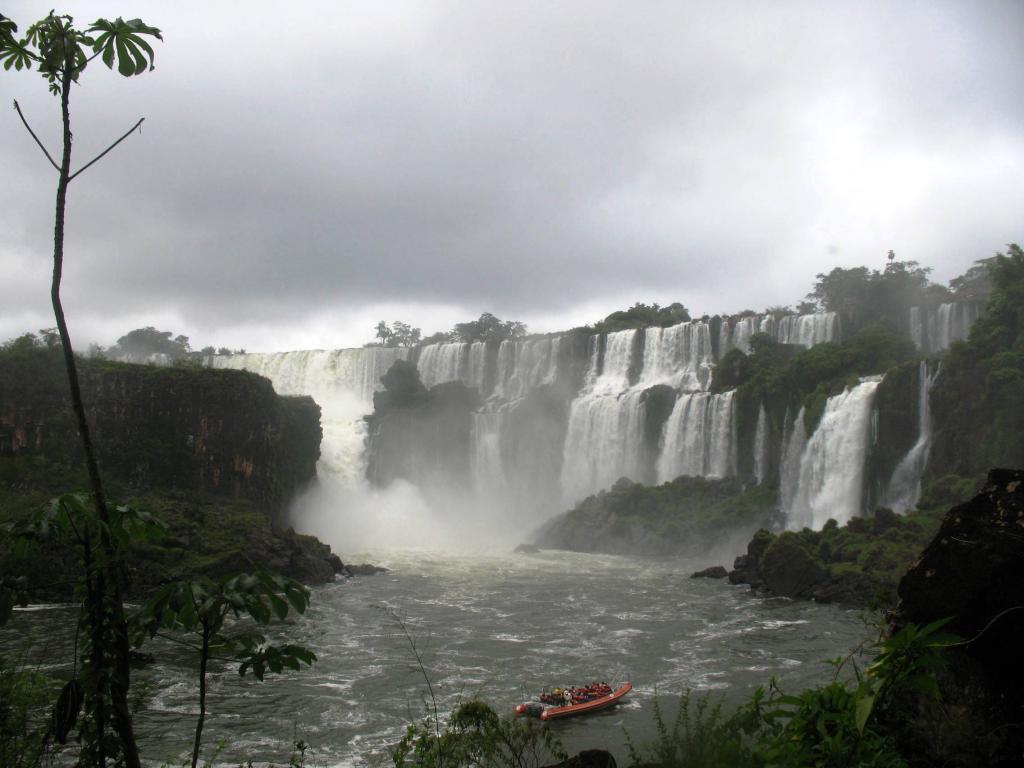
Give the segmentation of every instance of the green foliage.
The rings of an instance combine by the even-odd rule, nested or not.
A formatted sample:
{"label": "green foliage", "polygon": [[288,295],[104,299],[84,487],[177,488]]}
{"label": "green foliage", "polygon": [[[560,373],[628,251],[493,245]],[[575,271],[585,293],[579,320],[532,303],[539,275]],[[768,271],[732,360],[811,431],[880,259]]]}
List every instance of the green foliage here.
{"label": "green foliage", "polygon": [[954,474],[948,474],[936,478],[924,486],[918,504],[918,508],[932,510],[945,510],[970,499],[980,490],[978,481],[974,479],[961,477]]}
{"label": "green foliage", "polygon": [[692,691],[684,691],[680,697],[676,714],[670,725],[666,722],[659,699],[654,699],[653,714],[657,736],[653,744],[637,745],[626,731],[627,748],[631,767],[656,766],[660,768],[719,768],[724,765],[733,768],[743,768],[757,764],[751,751],[744,742],[739,717],[724,717],[721,702],[712,704],[709,693],[698,697],[694,707]]}
{"label": "green foliage", "polygon": [[[638,747],[628,739],[631,766],[657,766],[661,768],[743,767],[802,768],[806,766],[896,768],[908,765],[908,756],[898,752],[898,729],[907,726],[906,714],[919,700],[936,701],[941,696],[936,676],[946,665],[946,649],[959,639],[939,631],[950,620],[946,619],[921,627],[910,624],[875,645],[876,654],[862,674],[852,656],[831,660],[835,676],[830,682],[788,696],[772,682],[770,694],[759,687],[745,704],[730,715],[723,717],[721,705],[712,705],[707,694],[693,706],[690,692],[684,693],[673,726],[667,727],[657,700],[654,711],[657,740],[647,747]],[[853,676],[839,679],[846,664],[852,664]]]}
{"label": "green foliage", "polygon": [[171,362],[186,358],[190,352],[189,338],[180,334],[172,338],[172,332],[158,330],[151,326],[133,330],[118,339],[117,344],[106,351],[108,356],[136,363],[146,362],[155,355],[165,355]]}
{"label": "green foliage", "polygon": [[518,321],[502,321],[490,313],[485,312],[477,320],[455,325],[451,334],[451,340],[461,342],[498,342],[520,338],[526,335],[527,329],[525,325]]}
{"label": "green foliage", "polygon": [[899,580],[938,530],[945,509],[913,512],[906,515],[899,515],[880,507],[872,517],[854,518],[841,527],[830,519],[819,532],[808,529],[778,535],[760,530],[748,548],[754,560],[749,566],[756,580],[777,594],[793,597],[812,597],[817,601],[864,605],[893,603]]}
{"label": "green foliage", "polygon": [[916,357],[917,351],[909,338],[885,325],[867,325],[845,341],[818,344],[808,349],[801,349],[777,343],[765,334],[752,335],[751,354],[745,355],[737,350],[730,350],[714,368],[712,382],[712,391],[721,391],[739,385],[741,399],[771,405],[781,414],[788,408],[795,413],[801,406],[806,408],[805,425],[809,433],[816,427],[828,398],[841,392],[862,376],[883,373],[893,367]]}
{"label": "green foliage", "polygon": [[890,261],[882,272],[862,267],[847,269],[837,267],[827,274],[817,274],[817,281],[808,296],[827,310],[839,313],[846,329],[856,329],[870,322],[885,322],[894,327],[902,327],[909,307],[921,305],[943,299],[949,293],[928,281],[930,269],[922,267],[915,261]]}
{"label": "green foliage", "polygon": [[544,545],[576,550],[659,555],[704,554],[715,547],[770,523],[777,510],[777,490],[763,485],[754,485],[745,489],[736,479],[716,479],[682,476],[659,486],[647,486],[622,478],[610,489],[583,500],[576,507],[547,525],[542,534]]}
{"label": "green foliage", "polygon": [[50,90],[56,94],[60,92],[60,84],[67,76],[76,82],[88,63],[99,55],[111,70],[116,62],[119,74],[128,77],[153,69],[154,52],[144,35],[163,40],[159,29],[145,25],[139,18],[126,21],[119,17],[113,21],[99,19],[84,31],[75,29],[71,15],[57,15],[52,10],[48,16],[28,27],[23,38],[16,38],[17,25],[9,19],[0,16],[0,60],[5,70],[30,70],[34,64],[50,85]]}
{"label": "green foliage", "polygon": [[47,738],[49,729],[47,719],[47,707],[58,689],[58,683],[52,679],[35,671],[11,669],[0,660],[0,764],[6,768],[36,768],[43,765],[47,754]]}
{"label": "green foliage", "polygon": [[929,471],[930,476],[950,474],[979,479],[992,466],[1024,466],[1024,251],[1017,245],[1009,245],[1007,252],[984,262],[992,283],[992,293],[986,308],[972,328],[968,342],[954,344],[947,354],[931,396],[935,423],[935,437]]}
{"label": "green foliage", "polygon": [[535,768],[568,758],[559,740],[552,730],[529,718],[509,719],[499,717],[489,705],[477,700],[469,700],[456,708],[443,732],[438,733],[429,718],[422,723],[409,725],[404,736],[392,750],[391,757],[396,768],[414,765],[426,768],[467,768],[471,766],[479,768]]}
{"label": "green foliage", "polygon": [[651,327],[666,327],[691,320],[690,315],[686,307],[679,303],[674,303],[662,308],[657,302],[649,305],[637,302],[630,309],[613,312],[601,321],[594,324],[592,329],[596,333],[607,333],[629,329]]}
{"label": "green foliage", "polygon": [[375,328],[376,336],[380,341],[380,346],[389,347],[410,347],[415,346],[421,342],[421,329],[412,327],[404,322],[396,321],[390,326],[382,319]]}
{"label": "green foliage", "polygon": [[136,646],[163,631],[178,631],[197,636],[199,646],[192,646],[199,654],[199,712],[192,752],[192,768],[197,767],[206,712],[206,681],[208,661],[216,655],[226,656],[238,665],[239,674],[244,676],[249,669],[261,682],[267,671],[279,673],[286,669],[299,670],[301,664],[311,665],[317,656],[306,648],[291,644],[271,646],[261,633],[245,629],[225,630],[225,620],[230,616],[250,619],[258,625],[268,625],[274,620],[284,620],[291,610],[303,614],[309,602],[310,591],[294,580],[261,572],[242,574],[220,581],[205,578],[167,584],[146,601],[132,621]]}

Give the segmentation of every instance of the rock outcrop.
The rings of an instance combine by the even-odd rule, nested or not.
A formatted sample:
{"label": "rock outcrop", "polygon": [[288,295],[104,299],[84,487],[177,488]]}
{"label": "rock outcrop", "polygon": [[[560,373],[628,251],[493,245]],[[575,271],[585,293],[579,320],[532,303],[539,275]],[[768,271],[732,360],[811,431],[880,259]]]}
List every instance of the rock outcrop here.
{"label": "rock outcrop", "polygon": [[[315,478],[321,435],[319,406],[309,397],[290,398],[277,395],[268,380],[246,372],[185,367],[159,367],[81,360],[79,370],[83,396],[101,471],[122,495],[164,487],[251,501],[277,521],[295,494]],[[18,358],[0,356],[0,462],[13,458],[32,458],[50,464],[49,475],[59,475],[61,467],[81,467],[80,443],[71,413],[63,364],[55,350],[35,350]]]}
{"label": "rock outcrop", "polygon": [[[945,731],[939,754],[958,758],[953,764],[1024,765],[1024,667],[1020,656],[1024,631],[1024,470],[993,469],[981,494],[949,511],[935,537],[900,582],[896,627],[910,621],[920,625],[952,617],[946,628],[963,638],[964,642],[949,649],[950,669],[942,681],[943,708],[953,721]],[[912,745],[915,750],[929,751],[938,748],[926,739]]]}

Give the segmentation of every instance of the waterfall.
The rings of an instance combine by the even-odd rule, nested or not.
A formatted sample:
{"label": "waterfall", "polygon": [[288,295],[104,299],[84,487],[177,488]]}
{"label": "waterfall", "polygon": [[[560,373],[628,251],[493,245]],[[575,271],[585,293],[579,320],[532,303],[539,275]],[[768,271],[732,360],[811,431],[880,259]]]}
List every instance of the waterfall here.
{"label": "waterfall", "polygon": [[466,385],[476,389],[482,396],[486,396],[485,384],[487,361],[487,343],[478,341],[469,345],[466,375],[463,380]]}
{"label": "waterfall", "polygon": [[921,307],[911,307],[909,310],[908,324],[911,338],[918,350],[925,350],[924,323],[922,319]]}
{"label": "waterfall", "polygon": [[243,369],[269,378],[280,395],[311,395],[321,407],[321,425],[324,433],[317,473],[335,478],[348,488],[362,484],[365,469],[364,444],[366,429],[362,416],[372,411],[372,394],[381,388],[380,379],[397,359],[407,359],[410,350],[402,348],[369,347],[327,351],[319,350],[265,354],[245,354],[211,357],[211,366],[218,368]]}
{"label": "waterfall", "polygon": [[921,480],[927,463],[931,440],[930,392],[939,372],[937,367],[934,373],[929,373],[927,362],[922,360],[919,367],[918,420],[918,439],[909,451],[899,463],[894,471],[883,499],[883,505],[901,513],[914,508],[919,500],[921,489]]}
{"label": "waterfall", "polygon": [[758,320],[756,316],[747,316],[736,321],[732,331],[731,346],[736,348],[746,354],[750,353],[750,337],[756,332],[758,324]]}
{"label": "waterfall", "polygon": [[795,496],[787,509],[789,529],[808,527],[819,530],[829,518],[834,519],[841,525],[862,512],[863,477],[874,393],[882,377],[868,377],[855,386],[828,399],[821,421],[802,452]]}
{"label": "waterfall", "polygon": [[699,392],[680,395],[663,429],[661,454],[657,466],[658,482],[666,482],[682,475],[709,477],[726,477],[735,473],[735,425],[733,403],[734,390],[720,394]]}
{"label": "waterfall", "polygon": [[974,302],[947,302],[939,305],[931,321],[930,334],[930,352],[937,352],[947,349],[953,342],[967,340],[971,327],[977,319],[979,312],[979,305]]}
{"label": "waterfall", "polygon": [[820,343],[837,341],[839,334],[839,322],[837,312],[818,312],[799,315],[788,315],[777,318],[772,315],[748,316],[736,320],[730,332],[727,320],[723,320],[720,336],[720,354],[724,354],[728,349],[735,347],[746,353],[750,353],[750,337],[755,333],[765,333],[781,344],[798,345],[808,348]]}
{"label": "waterfall", "polygon": [[754,444],[754,475],[758,484],[763,483],[766,477],[768,460],[767,421],[766,411],[763,402],[759,408]]}
{"label": "waterfall", "polygon": [[788,427],[788,434],[784,437],[782,459],[780,469],[780,504],[783,511],[792,508],[796,495],[799,483],[801,458],[807,443],[806,429],[804,425],[805,409],[801,406],[794,421]]}
{"label": "waterfall", "polygon": [[472,432],[473,452],[473,474],[477,492],[486,495],[496,494],[503,496],[506,490],[505,462],[502,453],[501,439],[503,423],[507,415],[504,409],[484,411],[473,414]]}
{"label": "waterfall", "polygon": [[566,502],[573,503],[586,495],[608,486],[623,476],[637,478],[643,440],[643,410],[639,390],[629,390],[629,377],[636,330],[627,330],[607,334],[602,368],[598,371],[599,350],[597,336],[592,339],[591,356],[584,391],[571,403],[568,427],[564,444],[561,483]]}
{"label": "waterfall", "polygon": [[441,383],[463,379],[463,366],[464,354],[468,355],[468,344],[456,342],[425,345],[420,351],[417,366],[421,380],[425,386],[429,388]]}
{"label": "waterfall", "polygon": [[686,322],[666,328],[650,327],[645,330],[644,347],[640,385],[647,387],[657,384],[664,384],[686,391],[707,389],[714,361],[713,357],[709,325],[705,322]]}
{"label": "waterfall", "polygon": [[561,336],[523,341],[514,341],[508,340],[501,342],[498,350],[495,395],[503,400],[513,400],[523,398],[532,390],[540,386],[554,383],[557,378]]}
{"label": "waterfall", "polygon": [[834,312],[819,312],[801,315],[791,315],[783,317],[779,320],[775,337],[778,342],[785,344],[801,345],[808,348],[820,343],[835,341],[838,336],[838,315]]}
{"label": "waterfall", "polygon": [[972,301],[945,302],[933,309],[912,306],[909,311],[909,324],[911,337],[919,349],[928,354],[934,354],[946,350],[953,342],[967,340],[971,328],[978,318],[981,308],[980,302]]}

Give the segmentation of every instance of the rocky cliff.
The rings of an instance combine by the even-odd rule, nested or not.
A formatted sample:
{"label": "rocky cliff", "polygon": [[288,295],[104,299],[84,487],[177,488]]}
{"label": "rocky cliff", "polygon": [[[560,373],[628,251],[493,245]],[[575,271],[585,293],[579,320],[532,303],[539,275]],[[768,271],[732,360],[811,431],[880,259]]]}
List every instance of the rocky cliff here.
{"label": "rocky cliff", "polygon": [[[319,408],[310,397],[288,398],[277,396],[268,380],[245,372],[183,367],[158,367],[83,360],[80,364],[81,386],[102,473],[120,494],[136,494],[156,488],[171,488],[253,502],[261,510],[279,521],[293,495],[315,478],[321,436]],[[7,483],[38,484],[41,479],[63,483],[65,471],[73,478],[81,464],[80,445],[69,406],[65,374],[60,356],[53,350],[31,349],[0,354],[0,465],[7,465]],[[39,478],[42,465],[46,466],[47,477]]]}

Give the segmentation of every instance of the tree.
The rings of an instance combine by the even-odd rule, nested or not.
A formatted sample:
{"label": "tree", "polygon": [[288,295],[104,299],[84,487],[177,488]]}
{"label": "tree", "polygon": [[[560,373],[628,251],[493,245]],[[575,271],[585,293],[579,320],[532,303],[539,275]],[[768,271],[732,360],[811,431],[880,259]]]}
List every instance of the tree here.
{"label": "tree", "polygon": [[387,346],[389,341],[393,335],[393,334],[386,321],[381,320],[376,327],[376,338],[380,339],[380,346]]}
{"label": "tree", "polygon": [[171,361],[179,360],[187,356],[191,350],[188,337],[181,335],[171,338],[172,332],[158,330],[150,326],[132,331],[118,339],[116,346],[108,351],[112,356],[129,362],[140,363],[150,361],[154,356],[162,355]]}
{"label": "tree", "polygon": [[106,149],[75,172],[71,172],[72,144],[70,105],[71,90],[91,62],[98,57],[111,69],[117,64],[118,72],[125,77],[138,75],[153,68],[154,51],[144,36],[162,39],[161,32],[137,19],[98,20],[83,31],[74,27],[72,16],[52,13],[28,27],[23,38],[16,37],[18,26],[11,20],[0,15],[0,59],[5,71],[31,70],[34,65],[48,83],[50,91],[61,99],[62,147],[59,165],[35,134],[15,100],[14,106],[25,127],[57,173],[51,301],[63,352],[72,405],[81,438],[97,517],[100,522],[99,545],[104,565],[95,575],[96,594],[90,596],[90,651],[93,668],[88,694],[97,732],[89,759],[104,767],[109,756],[108,735],[108,713],[119,740],[122,760],[128,768],[139,768],[139,759],[127,698],[129,679],[129,649],[116,547],[110,533],[110,514],[102,485],[81,394],[74,354],[60,295],[64,256],[65,216],[69,184],[136,130],[142,124],[142,118]]}
{"label": "tree", "polygon": [[285,668],[298,670],[301,662],[309,665],[316,660],[315,654],[303,647],[289,644],[278,646],[269,645],[261,633],[235,628],[234,632],[225,631],[225,623],[230,614],[236,619],[246,617],[258,625],[269,625],[273,619],[285,620],[290,610],[303,614],[309,602],[310,591],[294,580],[265,573],[239,575],[219,582],[208,579],[174,582],[163,587],[146,602],[138,616],[139,628],[136,644],[167,629],[196,635],[199,644],[189,646],[199,653],[199,711],[193,743],[191,767],[197,767],[206,713],[206,683],[208,661],[217,654],[239,664],[239,675],[251,670],[260,682],[267,671],[280,672]]}
{"label": "tree", "polygon": [[392,325],[392,337],[390,346],[412,347],[419,343],[421,338],[421,329],[412,327],[404,322],[398,321],[394,321]]}
{"label": "tree", "polygon": [[526,335],[527,330],[525,324],[517,321],[502,321],[491,313],[484,312],[478,320],[456,324],[451,334],[452,340],[465,343],[481,341],[486,342],[497,342],[519,338]]}

